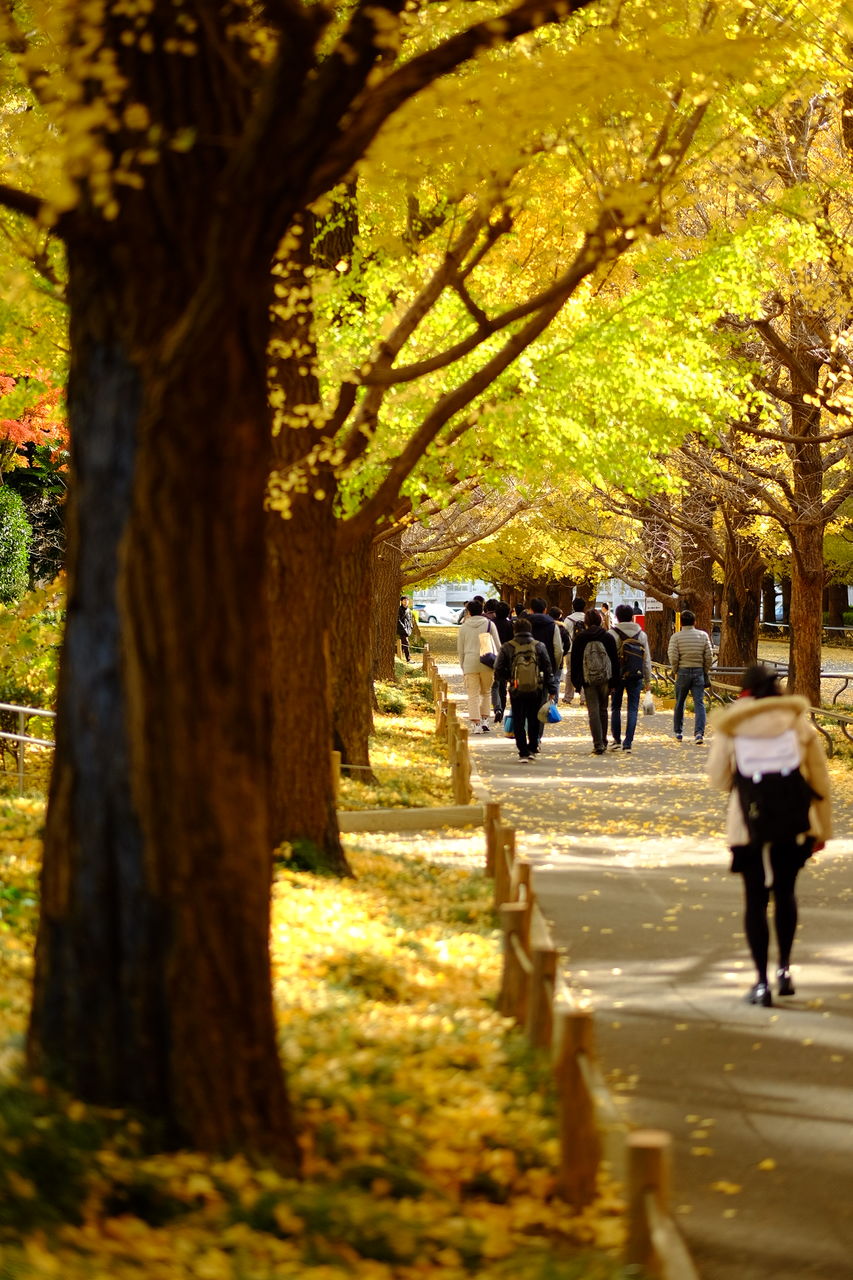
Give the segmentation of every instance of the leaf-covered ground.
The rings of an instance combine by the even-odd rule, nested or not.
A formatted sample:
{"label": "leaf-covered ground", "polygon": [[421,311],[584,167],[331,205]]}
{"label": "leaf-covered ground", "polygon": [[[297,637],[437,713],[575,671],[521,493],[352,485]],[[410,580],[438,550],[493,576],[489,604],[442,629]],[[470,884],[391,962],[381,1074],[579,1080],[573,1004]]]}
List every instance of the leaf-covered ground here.
{"label": "leaf-covered ground", "polygon": [[5,1086],[0,1095],[0,1275],[25,1280],[291,1280],[463,1280],[467,1277],[607,1280],[619,1273],[611,1253],[621,1234],[620,1206],[606,1190],[594,1209],[576,1217],[556,1193],[556,1142],[548,1071],[493,1009],[500,964],[488,881],[478,872],[350,849],[357,880],[338,882],[283,870],[274,887],[272,942],[275,992],[284,1058],[299,1122],[305,1169],[299,1183],[238,1159],[221,1161],[190,1153],[146,1153],[141,1128],[117,1114],[96,1113],[69,1099],[60,1106],[42,1090],[13,1084],[27,1009],[41,810],[31,802],[11,802],[0,809],[0,1018]]}

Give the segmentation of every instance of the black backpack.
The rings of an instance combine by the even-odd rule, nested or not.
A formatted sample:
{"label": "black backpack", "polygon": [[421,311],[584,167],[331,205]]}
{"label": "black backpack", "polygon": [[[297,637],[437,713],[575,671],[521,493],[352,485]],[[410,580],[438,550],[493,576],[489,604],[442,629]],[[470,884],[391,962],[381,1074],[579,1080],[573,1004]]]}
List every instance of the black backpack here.
{"label": "black backpack", "polygon": [[525,641],[515,639],[510,642],[513,652],[511,667],[511,685],[513,690],[520,694],[538,692],[542,686],[542,679],[535,644],[532,639]]}
{"label": "black backpack", "polygon": [[644,659],[645,649],[639,635],[627,637],[619,628],[613,628],[622,639],[620,654],[620,673],[623,683],[631,683],[644,677]]}
{"label": "black backpack", "polygon": [[[767,752],[769,768],[763,768],[760,759],[754,760],[744,768],[744,757],[738,754],[741,745],[735,737],[737,767],[733,779],[738,795],[751,843],[762,845],[791,841],[809,830],[809,810],[813,801],[821,798],[802,775],[799,765],[792,762],[799,757],[799,745],[794,743],[795,734],[790,731],[767,739],[749,739],[754,751]],[[772,768],[772,754],[783,751],[788,743],[790,757],[783,768]]]}

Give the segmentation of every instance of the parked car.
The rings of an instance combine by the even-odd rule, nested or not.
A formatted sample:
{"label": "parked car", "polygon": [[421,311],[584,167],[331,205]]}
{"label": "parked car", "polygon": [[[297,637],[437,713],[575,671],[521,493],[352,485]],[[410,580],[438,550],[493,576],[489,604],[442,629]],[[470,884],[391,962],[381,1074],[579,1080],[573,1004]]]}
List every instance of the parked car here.
{"label": "parked car", "polygon": [[460,619],[460,610],[437,602],[424,602],[415,606],[420,623],[431,625],[449,625],[456,624]]}

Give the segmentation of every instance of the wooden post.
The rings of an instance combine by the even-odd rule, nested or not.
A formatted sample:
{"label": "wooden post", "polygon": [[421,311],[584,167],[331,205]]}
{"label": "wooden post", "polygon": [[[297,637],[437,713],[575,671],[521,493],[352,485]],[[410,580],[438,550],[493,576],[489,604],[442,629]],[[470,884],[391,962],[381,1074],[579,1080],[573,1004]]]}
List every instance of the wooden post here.
{"label": "wooden post", "polygon": [[449,753],[451,754],[451,763],[455,754],[457,741],[457,735],[459,724],[456,703],[452,702],[447,698],[445,698],[445,707],[446,733]]}
{"label": "wooden post", "polygon": [[486,874],[493,877],[495,873],[496,845],[498,829],[500,825],[500,804],[488,801],[485,806],[484,822],[486,846]]}
{"label": "wooden post", "polygon": [[501,824],[497,829],[497,835],[495,856],[494,901],[495,910],[499,910],[500,906],[510,900],[511,868],[515,853],[515,829]]}
{"label": "wooden post", "polygon": [[456,762],[453,779],[454,789],[454,798],[457,804],[466,804],[471,801],[473,794],[471,789],[470,778],[471,769],[469,745],[469,732],[466,726],[457,726],[456,730],[457,740]]}
{"label": "wooden post", "polygon": [[332,758],[333,793],[336,806],[337,807],[340,798],[341,782],[341,769],[342,757],[339,751],[333,750],[331,754]]}
{"label": "wooden post", "polygon": [[436,699],[436,735],[440,737],[445,735],[447,731],[447,706],[448,708],[447,687],[444,681],[439,681]]}
{"label": "wooden post", "polygon": [[511,1017],[519,1025],[523,1025],[526,1017],[528,976],[527,969],[524,962],[526,957],[521,936],[521,926],[524,909],[524,903],[502,903],[500,910],[503,933],[503,964],[501,984],[496,1007],[504,1016]]}
{"label": "wooden post", "polygon": [[646,1195],[651,1191],[663,1215],[669,1213],[671,1170],[671,1137],[666,1131],[645,1129],[632,1132],[627,1136],[628,1176],[628,1232],[624,1260],[629,1264],[635,1263],[656,1273],[656,1259],[646,1208]]}
{"label": "wooden post", "polygon": [[431,662],[431,657],[429,645],[425,643],[422,655],[422,669],[425,674],[430,674]]}
{"label": "wooden post", "polygon": [[553,1003],[558,953],[555,949],[535,947],[531,953],[532,972],[530,980],[527,1009],[526,1032],[532,1047],[546,1049],[551,1047],[553,1028]]}
{"label": "wooden post", "polygon": [[600,1141],[595,1122],[594,1103],[581,1070],[580,1056],[584,1054],[591,1063],[593,1059],[593,1020],[590,1012],[581,1010],[561,1010],[555,1017],[555,1041],[556,1055],[554,1067],[557,1092],[560,1147],[560,1169],[558,1182],[562,1196],[576,1209],[589,1205],[595,1198],[597,1173],[600,1157]]}

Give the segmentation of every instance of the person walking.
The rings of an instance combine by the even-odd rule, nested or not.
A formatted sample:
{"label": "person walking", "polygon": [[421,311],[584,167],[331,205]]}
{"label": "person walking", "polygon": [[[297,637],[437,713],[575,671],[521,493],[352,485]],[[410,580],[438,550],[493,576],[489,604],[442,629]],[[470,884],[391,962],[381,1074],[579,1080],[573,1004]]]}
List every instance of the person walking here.
{"label": "person walking", "polygon": [[[500,645],[498,633],[493,622],[483,616],[483,602],[475,599],[467,604],[468,615],[459,626],[457,638],[457,652],[467,694],[472,734],[490,732],[489,719],[491,708],[491,691],[494,675],[493,670]],[[492,662],[482,662],[483,657],[488,659],[491,655]]]}
{"label": "person walking", "polygon": [[607,716],[609,695],[617,676],[617,647],[615,638],[601,626],[601,617],[597,610],[590,608],[585,617],[584,630],[573,640],[570,659],[572,684],[582,690],[585,696],[594,754],[600,755],[605,752],[607,741]]}
{"label": "person walking", "polygon": [[612,621],[608,602],[602,602],[598,607],[602,620],[602,627],[606,630],[610,630],[612,626]]}
{"label": "person walking", "polygon": [[[581,634],[585,627],[585,615],[586,601],[577,595],[572,601],[572,612],[565,617],[564,624],[570,635],[571,642],[574,643],[575,639]],[[566,662],[566,676],[564,690],[564,700],[565,704],[571,704],[573,700],[575,689],[572,682],[571,669],[571,662]],[[583,691],[580,687],[581,703],[583,703]]]}
{"label": "person walking", "polygon": [[775,672],[759,664],[745,671],[741,696],[712,716],[713,736],[707,765],[712,786],[730,791],[727,815],[727,841],[732,853],[731,871],[742,875],[745,901],[744,930],[756,970],[756,982],[747,994],[747,1002],[767,1007],[773,1004],[768,975],[769,932],[767,914],[771,892],[774,899],[774,925],[778,948],[777,984],[780,997],[796,994],[790,971],[790,959],[798,921],[798,908],[795,891],[798,874],[808,859],[823,848],[833,833],[828,769],[821,737],[811,722],[807,699],[793,695],[783,695]]}
{"label": "person walking", "polygon": [[513,732],[520,761],[529,762],[538,754],[541,725],[538,714],[545,694],[555,702],[559,688],[545,645],[533,638],[531,620],[522,615],[513,622],[513,638],[501,646],[495,666],[495,678],[506,683],[512,712]]}
{"label": "person walking", "polygon": [[[641,692],[650,688],[652,676],[651,656],[647,636],[640,626],[633,621],[633,610],[630,605],[620,604],[615,609],[616,621],[610,632],[617,644],[617,680],[613,689],[611,701],[611,721],[612,751],[620,749],[626,753],[631,753],[638,717]],[[623,694],[626,698],[626,724],[624,740],[621,731],[621,711]]]}
{"label": "person walking", "polygon": [[[513,625],[510,619],[510,607],[506,602],[499,600],[491,600],[486,602],[484,609],[485,616],[492,621],[497,631],[500,644],[503,645],[513,638]],[[507,697],[507,687],[505,679],[500,679],[495,674],[491,690],[491,699],[495,723],[500,724],[503,719],[506,707]]]}
{"label": "person walking", "polygon": [[697,745],[703,745],[706,720],[704,691],[710,680],[710,673],[713,661],[713,651],[708,633],[695,627],[695,616],[689,609],[681,612],[681,629],[673,634],[668,645],[668,660],[672,671],[676,678],[673,730],[677,741],[682,742],[685,705],[688,694],[692,694],[694,709],[694,740]]}
{"label": "person walking", "polygon": [[400,641],[402,653],[406,662],[411,662],[410,655],[409,640],[413,627],[413,618],[408,596],[402,595],[400,600],[396,630],[396,635]]}

